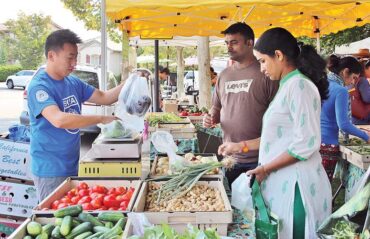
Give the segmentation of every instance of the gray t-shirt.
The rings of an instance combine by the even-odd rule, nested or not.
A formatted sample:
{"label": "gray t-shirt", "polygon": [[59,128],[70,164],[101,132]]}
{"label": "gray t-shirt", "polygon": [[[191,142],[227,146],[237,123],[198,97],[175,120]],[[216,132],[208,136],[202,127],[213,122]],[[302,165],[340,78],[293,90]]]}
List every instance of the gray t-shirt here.
{"label": "gray t-shirt", "polygon": [[[227,68],[220,73],[213,96],[211,113],[216,120],[219,119],[224,135],[224,142],[238,142],[258,138],[261,136],[262,124],[262,118],[270,103],[278,90],[279,81],[272,81],[260,72],[260,63],[256,60],[252,64],[247,67],[242,69],[238,69],[233,65]],[[237,159],[239,163],[249,163],[258,161],[258,150],[234,155]]]}

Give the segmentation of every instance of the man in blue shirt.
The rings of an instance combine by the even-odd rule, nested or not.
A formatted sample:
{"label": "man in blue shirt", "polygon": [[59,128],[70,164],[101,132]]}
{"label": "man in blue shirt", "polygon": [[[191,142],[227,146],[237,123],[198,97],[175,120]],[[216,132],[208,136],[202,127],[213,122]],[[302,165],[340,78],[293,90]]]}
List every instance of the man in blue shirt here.
{"label": "man in blue shirt", "polygon": [[81,104],[86,101],[102,105],[108,105],[117,101],[122,85],[122,84],[108,91],[101,91],[91,86],[70,74],[74,69],[76,65],[78,52],[77,44],[81,43],[81,39],[74,33],[68,29],[64,29],[53,32],[47,37],[45,45],[45,53],[47,60],[46,69],[38,73],[32,80],[28,88],[28,104],[30,116],[31,136],[30,152],[32,161],[31,166],[34,181],[40,201],[46,197],[61,183],[68,177],[77,175],[80,145],[80,139],[79,128],[97,124],[99,123],[106,124],[111,122],[117,118],[113,116],[91,115],[81,115]]}

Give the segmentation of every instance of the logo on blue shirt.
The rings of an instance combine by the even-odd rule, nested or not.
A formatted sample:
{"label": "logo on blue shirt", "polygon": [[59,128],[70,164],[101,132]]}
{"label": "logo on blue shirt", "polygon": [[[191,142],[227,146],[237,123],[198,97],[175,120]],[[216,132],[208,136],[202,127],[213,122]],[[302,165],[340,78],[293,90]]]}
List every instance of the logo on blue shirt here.
{"label": "logo on blue shirt", "polygon": [[[63,111],[67,113],[76,114],[80,114],[81,112],[79,103],[76,96],[74,94],[63,99]],[[79,133],[79,129],[66,129],[67,132],[71,134],[75,134]]]}

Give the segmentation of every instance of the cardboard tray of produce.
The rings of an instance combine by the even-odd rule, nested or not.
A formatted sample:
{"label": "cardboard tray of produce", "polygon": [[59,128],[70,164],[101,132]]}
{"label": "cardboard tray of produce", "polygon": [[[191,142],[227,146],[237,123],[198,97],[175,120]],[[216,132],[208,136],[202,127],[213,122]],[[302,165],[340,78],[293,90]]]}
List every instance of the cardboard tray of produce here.
{"label": "cardboard tray of produce", "polygon": [[[150,212],[146,210],[146,200],[148,192],[149,186],[149,182],[144,182],[141,187],[140,192],[134,205],[133,210],[135,212],[141,212],[145,214],[145,215],[151,223],[156,224],[166,223],[172,226],[176,226],[185,225],[185,226],[189,223],[200,228],[210,227],[217,228],[217,232],[222,236],[226,236],[228,224],[232,222],[232,209],[228,197],[227,197],[223,183],[221,180],[211,180],[203,179],[196,184],[198,185],[205,185],[212,188],[216,189],[220,194],[221,199],[224,206],[224,211],[166,211]],[[163,184],[163,180],[162,182],[153,182],[159,184]],[[166,201],[166,203],[170,203],[170,201]],[[202,194],[205,196],[205,193]]]}
{"label": "cardboard tray of produce", "polygon": [[342,146],[341,144],[340,149],[341,153],[342,151],[342,157],[351,163],[360,168],[365,170],[369,167],[370,163],[370,146],[365,145],[361,146]]}
{"label": "cardboard tray of produce", "polygon": [[[167,154],[157,154],[152,164],[149,176],[151,178],[156,178],[167,175],[166,173],[158,173],[158,169],[157,171],[158,166],[158,162],[160,158],[164,157],[168,157]],[[217,168],[219,169],[215,170],[216,173],[208,174],[205,175],[201,178],[219,178],[222,180],[223,180],[223,176],[221,168]],[[208,157],[210,157],[215,161],[217,162],[218,160],[216,154],[210,153],[193,153],[194,156]],[[183,157],[184,157],[185,154],[176,154]],[[163,169],[167,167],[165,166],[161,168]]]}
{"label": "cardboard tray of produce", "polygon": [[142,137],[138,136],[137,138],[133,139],[113,139],[111,140],[102,138],[101,133],[94,141],[92,144],[92,148],[90,154],[95,158],[140,158],[141,152],[142,141]]}
{"label": "cardboard tray of produce", "polygon": [[142,176],[142,165],[141,158],[134,158],[130,159],[124,158],[99,158],[95,157],[95,153],[91,149],[86,154],[79,162],[79,167],[78,176],[85,177],[132,177],[134,178]]}
{"label": "cardboard tray of produce", "polygon": [[168,132],[172,135],[174,139],[190,139],[196,137],[196,130],[195,126],[191,123],[159,123],[156,129],[156,131],[164,131]]}
{"label": "cardboard tray of produce", "polygon": [[[34,221],[39,223],[43,226],[49,223],[54,224],[56,218],[52,215],[54,214],[35,214],[31,216],[33,217],[28,218],[12,233],[8,239],[22,239],[27,235],[27,225],[29,222]],[[125,231],[129,231],[127,227],[127,220],[121,237],[123,239],[128,238],[123,236]],[[91,215],[96,216],[97,216],[97,213],[90,213]],[[124,213],[125,217],[127,217],[126,213],[125,215]]]}
{"label": "cardboard tray of produce", "polygon": [[[51,209],[52,205],[54,201],[62,199],[70,190],[77,187],[80,182],[85,182],[90,188],[97,185],[104,186],[108,189],[112,187],[128,187],[126,188],[132,187],[136,189],[132,195],[126,210],[127,212],[132,210],[135,200],[140,190],[142,181],[138,180],[134,180],[130,178],[94,178],[72,177],[68,178],[57,188],[46,198],[36,206],[33,210],[33,214],[47,214],[54,213],[55,210]],[[101,212],[98,210],[84,210],[84,212]]]}

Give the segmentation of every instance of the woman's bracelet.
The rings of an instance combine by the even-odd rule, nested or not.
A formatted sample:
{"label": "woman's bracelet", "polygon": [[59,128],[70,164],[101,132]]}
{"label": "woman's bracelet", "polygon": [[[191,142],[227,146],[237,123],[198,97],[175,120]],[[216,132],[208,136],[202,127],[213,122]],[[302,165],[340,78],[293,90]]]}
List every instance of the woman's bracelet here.
{"label": "woman's bracelet", "polygon": [[242,151],[243,153],[247,153],[249,150],[248,146],[247,145],[246,141],[242,141],[243,146]]}

